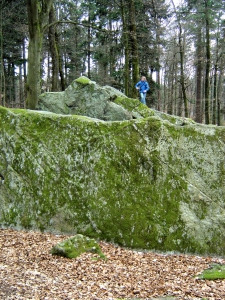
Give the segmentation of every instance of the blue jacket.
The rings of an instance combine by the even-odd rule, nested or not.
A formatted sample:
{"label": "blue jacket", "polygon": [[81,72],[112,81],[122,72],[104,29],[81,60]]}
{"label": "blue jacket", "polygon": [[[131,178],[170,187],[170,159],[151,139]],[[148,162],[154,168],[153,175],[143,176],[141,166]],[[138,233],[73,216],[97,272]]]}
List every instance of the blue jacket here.
{"label": "blue jacket", "polygon": [[135,86],[135,88],[139,88],[139,92],[141,93],[145,93],[150,89],[149,85],[147,81],[139,81]]}

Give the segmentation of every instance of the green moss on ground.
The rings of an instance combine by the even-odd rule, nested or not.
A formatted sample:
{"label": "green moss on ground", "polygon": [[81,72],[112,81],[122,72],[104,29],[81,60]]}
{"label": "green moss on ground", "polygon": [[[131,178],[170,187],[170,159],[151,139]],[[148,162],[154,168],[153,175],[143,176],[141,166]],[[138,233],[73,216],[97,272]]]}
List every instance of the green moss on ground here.
{"label": "green moss on ground", "polygon": [[204,270],[201,274],[196,277],[199,279],[212,280],[225,279],[225,265],[218,264],[214,264],[211,268]]}

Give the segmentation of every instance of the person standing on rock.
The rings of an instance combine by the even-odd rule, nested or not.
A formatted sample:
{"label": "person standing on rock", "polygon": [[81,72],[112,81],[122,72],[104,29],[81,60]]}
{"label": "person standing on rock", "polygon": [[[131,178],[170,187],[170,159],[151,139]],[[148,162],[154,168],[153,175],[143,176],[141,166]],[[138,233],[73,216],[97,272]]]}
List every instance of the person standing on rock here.
{"label": "person standing on rock", "polygon": [[135,86],[136,89],[139,90],[140,95],[140,99],[141,103],[145,104],[146,106],[146,94],[147,92],[150,88],[145,76],[142,76],[141,79]]}

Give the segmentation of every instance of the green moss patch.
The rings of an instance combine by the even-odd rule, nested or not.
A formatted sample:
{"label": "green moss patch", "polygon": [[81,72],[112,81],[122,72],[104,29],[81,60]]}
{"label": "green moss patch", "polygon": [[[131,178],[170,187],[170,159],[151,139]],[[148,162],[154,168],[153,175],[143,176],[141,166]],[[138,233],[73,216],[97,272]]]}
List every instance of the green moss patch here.
{"label": "green moss patch", "polygon": [[117,104],[123,107],[127,110],[133,113],[134,116],[137,113],[139,117],[146,118],[150,117],[155,116],[155,112],[151,109],[141,103],[138,99],[134,99],[123,97],[118,97],[113,101]]}
{"label": "green moss patch", "polygon": [[203,271],[202,274],[198,275],[198,279],[213,280],[221,279],[225,279],[225,265],[218,264],[214,264],[212,267]]}
{"label": "green moss patch", "polygon": [[106,257],[102,252],[100,247],[96,241],[80,234],[78,234],[74,236],[65,240],[65,241],[59,243],[51,249],[51,254],[70,258],[75,258],[82,254],[86,252],[90,252],[94,254],[98,254],[100,258],[101,258],[105,259]]}
{"label": "green moss patch", "polygon": [[88,77],[82,76],[75,80],[77,83],[80,83],[84,85],[93,84],[94,82],[87,78]]}

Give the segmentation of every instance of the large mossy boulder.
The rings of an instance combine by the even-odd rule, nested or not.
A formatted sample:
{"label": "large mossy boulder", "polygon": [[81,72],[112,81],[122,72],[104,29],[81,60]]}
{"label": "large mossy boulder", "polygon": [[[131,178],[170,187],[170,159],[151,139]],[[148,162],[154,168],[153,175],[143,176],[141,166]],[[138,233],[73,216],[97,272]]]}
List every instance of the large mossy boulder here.
{"label": "large mossy boulder", "polygon": [[196,124],[190,120],[167,115],[153,110],[135,100],[119,95],[113,101],[136,117],[136,119],[112,122],[76,115],[60,115],[48,112],[0,108],[0,122],[1,126],[0,139],[1,150],[0,155],[0,172],[4,177],[4,184],[0,184],[0,223],[2,227],[22,228],[70,234],[80,234],[117,243],[128,247],[209,254],[225,255],[225,128],[221,127]]}
{"label": "large mossy boulder", "polygon": [[63,92],[46,92],[39,96],[39,100],[37,105],[37,109],[40,110],[53,112],[59,114],[70,114],[81,115],[99,119],[107,121],[111,121],[128,120],[133,118],[132,114],[127,110],[123,107],[113,102],[114,99],[118,97],[126,97],[122,93],[115,89],[109,86],[102,87],[87,78],[87,77],[83,76],[73,81],[71,85]]}

